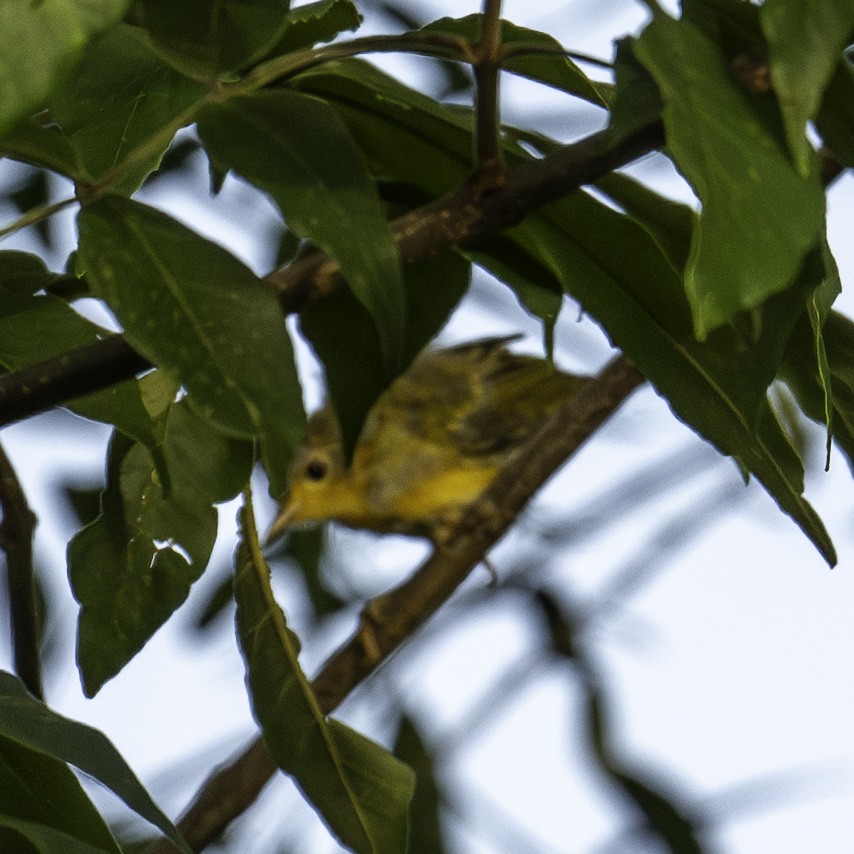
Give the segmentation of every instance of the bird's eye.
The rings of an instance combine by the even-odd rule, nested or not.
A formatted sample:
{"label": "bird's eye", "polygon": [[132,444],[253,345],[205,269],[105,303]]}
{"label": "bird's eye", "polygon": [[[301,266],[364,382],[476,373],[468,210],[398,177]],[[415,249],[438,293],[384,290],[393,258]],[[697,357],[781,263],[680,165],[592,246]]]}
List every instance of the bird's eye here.
{"label": "bird's eye", "polygon": [[320,481],[326,476],[328,469],[328,465],[324,460],[318,459],[313,459],[308,462],[306,466],[305,471],[307,478],[313,481]]}

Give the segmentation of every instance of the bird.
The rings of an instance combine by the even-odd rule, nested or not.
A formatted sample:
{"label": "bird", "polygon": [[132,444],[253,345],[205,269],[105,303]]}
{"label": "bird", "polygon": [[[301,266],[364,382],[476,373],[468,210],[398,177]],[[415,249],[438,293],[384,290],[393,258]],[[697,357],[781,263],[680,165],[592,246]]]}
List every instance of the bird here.
{"label": "bird", "polygon": [[426,348],[378,398],[367,416],[348,465],[343,452],[340,429],[330,401],[308,419],[305,441],[294,455],[288,477],[288,489],[266,539],[269,544],[283,535],[289,527],[304,528],[335,520],[349,527],[383,533],[399,533],[439,540],[438,532],[486,489],[498,473],[531,438],[548,417],[583,386],[589,378],[561,372],[547,359],[512,352],[507,346],[520,336],[489,337],[449,348]]}

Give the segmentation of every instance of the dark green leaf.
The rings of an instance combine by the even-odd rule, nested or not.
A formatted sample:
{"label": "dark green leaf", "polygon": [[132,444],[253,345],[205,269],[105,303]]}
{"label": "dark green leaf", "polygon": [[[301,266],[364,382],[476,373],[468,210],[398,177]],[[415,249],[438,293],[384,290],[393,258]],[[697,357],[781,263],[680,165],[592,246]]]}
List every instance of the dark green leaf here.
{"label": "dark green leaf", "polygon": [[635,133],[641,128],[660,120],[663,105],[659,89],[651,75],[637,59],[632,49],[632,39],[626,38],[617,41],[615,65],[616,86],[610,109],[609,133],[615,143],[622,139]]}
{"label": "dark green leaf", "polygon": [[286,25],[289,2],[285,0],[195,0],[191,3],[176,3],[172,0],[143,0],[144,20],[155,48],[167,61],[184,74],[203,80],[210,80],[223,73],[239,71],[265,56],[279,40]]}
{"label": "dark green leaf", "polygon": [[649,234],[636,223],[580,192],[548,207],[508,233],[524,251],[548,267],[567,289],[605,328],[612,341],[632,359],[670,403],[677,415],[725,453],[736,457],[745,470],[754,473],[783,510],[793,518],[831,564],[836,561],[833,547],[820,520],[802,495],[802,465],[769,410],[765,391],[779,369],[791,331],[805,312],[805,292],[817,283],[807,277],[796,291],[784,293],[769,302],[752,328],[716,330],[703,344],[693,339],[689,309],[678,277]]}
{"label": "dark green leaf", "polygon": [[[135,191],[149,173],[156,169],[179,127],[188,124],[194,116],[186,110],[206,94],[204,87],[178,74],[158,58],[139,30],[123,25],[112,29],[92,42],[75,71],[50,102],[50,112],[75,151],[77,162],[82,163],[91,179],[99,179],[110,170],[128,163],[114,187],[115,191],[129,194]],[[155,148],[150,145],[157,132],[178,120],[171,134],[161,136]]]}
{"label": "dark green leaf", "polygon": [[688,20],[676,21],[661,11],[634,44],[634,51],[652,74],[662,91],[668,150],[704,205],[696,227],[684,279],[698,338],[705,338],[711,330],[732,321],[739,312],[759,306],[771,296],[792,285],[807,253],[816,245],[824,223],[824,196],[815,167],[807,177],[799,174],[780,145],[776,131],[762,121],[734,80],[718,48]]}
{"label": "dark green leaf", "polygon": [[0,823],[11,818],[47,826],[51,831],[64,833],[76,841],[86,843],[99,851],[119,852],[119,848],[107,826],[85,793],[77,778],[64,762],[51,755],[31,748],[4,736],[0,736]]}
{"label": "dark green leaf", "polygon": [[[345,452],[349,459],[368,411],[388,383],[375,326],[364,309],[349,292],[341,291],[308,305],[300,315],[301,328],[311,342],[326,369],[327,386],[341,425]],[[458,255],[447,253],[405,268],[406,297],[410,310],[410,322],[405,334],[404,366],[408,364],[440,329],[467,290],[470,272],[469,265]]]}
{"label": "dark green leaf", "polygon": [[29,695],[19,680],[10,674],[0,671],[0,736],[27,748],[71,764],[109,788],[139,815],[158,828],[178,845],[181,851],[190,852],[177,830],[156,805],[112,744],[101,732],[57,714]]}
{"label": "dark green leaf", "polygon": [[106,849],[92,846],[68,834],[46,825],[22,820],[0,815],[0,850],[12,852],[16,854],[54,854],[61,851],[65,854],[102,854],[115,849]]}
{"label": "dark green leaf", "polygon": [[729,58],[734,58],[739,55],[747,55],[762,60],[767,52],[759,17],[759,6],[742,0],[682,0],[682,12],[683,18],[699,28],[709,39],[718,44]]}
{"label": "dark green leaf", "polygon": [[854,323],[848,318],[836,312],[831,312],[822,329],[822,340],[825,346],[828,364],[832,379],[833,415],[833,428],[834,436],[846,452],[853,471],[854,469]]}
{"label": "dark green leaf", "polygon": [[6,291],[19,294],[32,294],[39,290],[49,287],[57,277],[49,271],[42,260],[37,256],[29,253],[13,250],[0,251],[0,288]]}
{"label": "dark green leaf", "polygon": [[[850,468],[854,473],[854,323],[837,312],[831,312],[821,329],[821,342],[824,348],[830,377],[832,431],[834,439],[847,458]],[[820,423],[828,423],[826,386],[815,353],[816,338],[812,324],[804,320],[799,326],[791,341],[781,376],[793,392],[800,407],[808,417]]]}
{"label": "dark green leaf", "polygon": [[824,422],[827,428],[826,453],[826,467],[829,469],[832,438],[834,430],[833,419],[832,380],[823,333],[824,326],[832,310],[832,305],[842,290],[842,286],[837,267],[828,245],[824,240],[821,251],[813,253],[813,278],[820,283],[807,297],[807,313],[812,332],[815,361],[824,396]]}
{"label": "dark green leaf", "polygon": [[61,2],[33,2],[29,0],[5,0],[0,5],[0,31],[3,35],[3,50],[0,56],[0,138],[21,121],[39,109],[72,68],[91,37],[119,20],[129,4],[129,0],[65,0]]}
{"label": "dark green leaf", "polygon": [[844,165],[850,167],[854,166],[854,71],[848,58],[843,58],[839,63],[826,89],[815,121],[816,127],[823,141]]}
{"label": "dark green leaf", "polygon": [[[574,62],[569,59],[565,50],[558,41],[548,34],[518,26],[504,19],[501,23],[501,41],[503,46],[530,48],[530,52],[521,52],[506,59],[502,65],[503,70],[537,81],[584,99],[598,106],[607,106],[610,86],[589,79]],[[470,42],[476,42],[480,35],[481,15],[476,14],[457,19],[442,18],[423,27],[421,32],[436,32],[457,35]]]}
{"label": "dark green leaf", "polygon": [[269,580],[269,571],[263,560],[251,516],[251,505],[247,503],[242,512],[243,541],[238,551],[235,584],[238,632],[247,668],[254,712],[264,733],[265,740],[279,767],[293,778],[339,840],[353,851],[394,854],[406,850],[407,810],[414,785],[413,773],[382,747],[335,721],[327,721],[298,662],[299,640],[286,626],[284,615],[273,598]]}
{"label": "dark green leaf", "polygon": [[121,670],[188,595],[190,587],[206,567],[216,536],[217,516],[212,504],[231,498],[248,480],[252,459],[250,444],[224,438],[183,402],[170,408],[162,450],[172,481],[168,494],[159,481],[150,453],[142,446],[116,434],[111,442],[107,483],[100,517],[75,536],[68,548],[69,572],[75,596],[81,604],[78,628],[78,661],[86,694],[92,696],[110,678]]}
{"label": "dark green leaf", "polygon": [[410,718],[405,717],[401,720],[394,747],[394,754],[414,770],[416,781],[415,790],[410,810],[410,842],[406,854],[442,854],[445,850],[441,829],[441,817],[442,791],[437,778],[434,759],[416,727]]}
{"label": "dark green leaf", "polygon": [[280,308],[271,289],[229,253],[154,209],[120,197],[109,197],[83,208],[79,216],[80,259],[94,292],[103,298],[117,315],[132,346],[186,387],[190,401],[207,417],[234,435],[260,438],[261,452],[274,492],[281,493],[293,447],[303,438],[304,422],[301,390],[297,379],[292,349]]}
{"label": "dark green leaf", "polygon": [[808,176],[813,168],[814,150],[806,135],[807,125],[817,113],[826,87],[842,56],[842,50],[849,44],[854,28],[854,2],[848,0],[801,0],[795,3],[784,0],[767,0],[760,8],[759,16],[770,54],[772,83],[781,107],[788,143],[800,175]]}
{"label": "dark green leaf", "polygon": [[342,604],[341,600],[328,589],[323,580],[321,570],[326,543],[326,531],[322,526],[314,529],[290,531],[285,545],[284,557],[297,565],[307,588],[316,617],[323,617],[339,609]]}
{"label": "dark green leaf", "polygon": [[56,125],[44,126],[33,119],[27,118],[13,127],[0,141],[0,151],[6,156],[27,163],[45,167],[76,180],[88,178],[87,173],[69,142]]}
{"label": "dark green leaf", "polygon": [[75,484],[69,483],[63,486],[63,493],[75,515],[79,528],[87,525],[95,520],[100,513],[100,497],[103,490],[103,486],[79,486]]}
{"label": "dark green leaf", "polygon": [[[79,346],[92,343],[102,337],[102,330],[75,312],[64,302],[50,295],[29,295],[0,288],[0,364],[11,370],[19,369]],[[157,449],[161,434],[160,416],[174,396],[176,389],[161,372],[154,372],[139,380],[128,380],[103,391],[75,399],[68,408],[86,417],[114,424],[127,435],[144,442],[153,449]],[[10,257],[11,253],[0,253],[0,271],[4,265],[11,271],[16,267],[21,275],[20,257]],[[34,265],[29,262],[26,277],[28,291],[38,286],[38,273]],[[45,270],[41,287],[49,287],[56,277]],[[12,285],[17,288],[23,280],[12,278]]]}
{"label": "dark green leaf", "polygon": [[[377,7],[381,14],[400,24],[403,29],[412,30],[420,28],[427,19],[426,9],[414,7],[405,0],[399,2],[377,2]],[[444,97],[455,94],[470,93],[473,85],[472,76],[467,66],[460,63],[447,60],[441,60],[437,63],[444,79],[444,85],[440,95]]]}
{"label": "dark green leaf", "polygon": [[454,110],[402,84],[360,59],[327,63],[300,75],[292,81],[292,86],[321,98],[335,108],[344,119],[367,159],[372,173],[401,180],[431,197],[446,192],[463,180],[472,167],[472,123],[470,111]]}
{"label": "dark green leaf", "polygon": [[201,149],[197,140],[185,138],[172,144],[164,154],[156,171],[150,174],[146,180],[147,186],[164,177],[175,177],[180,175],[186,178],[192,163],[193,155]]}
{"label": "dark green leaf", "polygon": [[272,49],[271,54],[282,54],[303,48],[307,48],[319,43],[332,41],[341,32],[357,29],[363,18],[352,0],[318,0],[291,9],[287,14],[279,43]]}
{"label": "dark green leaf", "polygon": [[343,122],[331,108],[316,99],[289,92],[262,92],[209,107],[199,115],[199,132],[210,155],[223,167],[231,168],[274,197],[289,227],[323,249],[339,262],[348,285],[373,318],[378,330],[387,376],[401,370],[406,310],[399,260],[378,195],[360,153]]}
{"label": "dark green leaf", "polygon": [[466,257],[481,266],[512,289],[524,308],[543,322],[546,351],[550,355],[553,351],[555,325],[563,303],[563,288],[551,271],[530,254],[522,251],[514,241],[500,235],[468,242],[465,248]]}
{"label": "dark green leaf", "polygon": [[227,571],[218,581],[215,587],[208,595],[203,606],[193,619],[194,628],[200,631],[207,629],[222,615],[225,610],[233,601],[233,577],[231,572]]}
{"label": "dark green leaf", "polygon": [[639,223],[649,234],[657,244],[662,252],[671,262],[675,271],[680,274],[687,264],[692,232],[698,215],[688,206],[665,198],[641,183],[619,172],[613,172],[596,182],[596,187]]}

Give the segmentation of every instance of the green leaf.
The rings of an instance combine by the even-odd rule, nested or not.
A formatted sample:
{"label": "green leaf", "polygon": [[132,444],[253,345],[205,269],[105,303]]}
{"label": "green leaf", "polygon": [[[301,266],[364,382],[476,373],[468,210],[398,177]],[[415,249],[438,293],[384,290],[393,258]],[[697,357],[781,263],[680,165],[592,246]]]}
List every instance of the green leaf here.
{"label": "green leaf", "polygon": [[78,159],[76,153],[65,136],[61,132],[58,127],[38,124],[34,119],[27,118],[17,124],[0,139],[0,151],[5,156],[27,163],[47,168],[76,180],[88,177],[85,169]]}
{"label": "green leaf", "polygon": [[520,250],[516,242],[501,235],[466,242],[465,256],[490,272],[494,276],[505,283],[515,294],[523,308],[543,323],[546,353],[553,354],[554,330],[563,302],[564,291],[561,284],[549,269],[528,253]]}
{"label": "green leaf", "polygon": [[0,849],[18,854],[53,854],[60,851],[64,854],[103,854],[103,852],[117,850],[95,847],[72,836],[49,826],[33,822],[29,822],[0,815]]}
{"label": "green leaf", "polygon": [[289,10],[286,16],[280,40],[270,53],[277,55],[312,46],[319,43],[332,41],[340,32],[356,30],[362,21],[362,17],[352,0],[316,0]]}
{"label": "green leaf", "polygon": [[335,612],[342,607],[342,600],[329,590],[322,576],[321,569],[326,548],[327,530],[321,526],[313,529],[289,531],[283,556],[297,566],[305,585],[314,610],[315,617],[323,617]]}
{"label": "green leaf", "polygon": [[230,168],[272,195],[289,227],[333,256],[340,264],[349,287],[371,315],[377,327],[387,374],[392,375],[401,369],[404,331],[406,324],[406,306],[398,256],[386,220],[385,213],[357,146],[335,111],[316,99],[285,91],[267,92],[237,98],[205,109],[199,116],[198,130],[209,153],[220,166]]}
{"label": "green leaf", "polygon": [[[506,235],[545,266],[604,328],[614,343],[625,352],[670,403],[678,417],[755,475],[783,510],[794,519],[830,564],[836,562],[833,546],[819,518],[801,494],[803,473],[800,461],[769,410],[766,392],[782,361],[790,334],[798,320],[805,315],[805,292],[816,283],[805,280],[796,291],[780,294],[765,306],[751,328],[717,330],[702,344],[693,338],[689,308],[676,273],[646,229],[586,195],[578,193],[543,209]],[[751,318],[740,317],[740,328]]]}
{"label": "green leaf", "polygon": [[0,31],[3,35],[3,50],[0,56],[0,138],[21,121],[39,109],[73,67],[90,38],[118,21],[129,6],[128,0],[44,0],[35,4],[29,0],[4,0],[0,5]]}
{"label": "green leaf", "polygon": [[[57,277],[44,269],[40,285],[37,268],[31,263],[27,263],[27,273],[21,267],[20,254],[2,252],[0,256],[0,277],[6,269],[11,290],[7,290],[0,278],[0,364],[10,370],[17,370],[80,346],[93,343],[103,336],[103,330],[86,320],[58,298],[48,295],[32,295],[20,292],[25,278],[27,291],[48,287]],[[155,372],[139,380],[127,380],[103,391],[75,399],[67,407],[85,417],[116,425],[122,432],[143,442],[154,450],[159,445],[161,434],[160,416],[166,404],[174,397],[175,389],[160,372]]]}
{"label": "green leaf", "polygon": [[738,312],[759,306],[772,295],[786,289],[794,280],[808,252],[815,246],[824,223],[824,194],[815,169],[806,178],[798,173],[779,144],[775,130],[760,119],[743,92],[735,86],[730,70],[715,45],[687,19],[677,21],[659,12],[634,45],[635,53],[655,78],[665,99],[664,118],[669,152],[702,201],[703,208],[694,235],[684,278],[698,339],[706,337],[712,329],[731,322]]}
{"label": "green leaf", "polygon": [[321,98],[340,114],[367,159],[372,173],[401,180],[432,197],[448,191],[465,178],[472,166],[472,116],[469,109],[452,109],[402,84],[365,62],[358,60],[345,60],[327,63],[300,75],[290,82],[293,87]]}
{"label": "green leaf", "polygon": [[30,295],[41,289],[49,287],[58,277],[49,271],[41,258],[33,254],[15,250],[0,251],[0,288],[13,293]]}
{"label": "green leaf", "polygon": [[287,23],[288,0],[195,0],[191,3],[177,3],[172,0],[143,0],[144,20],[154,45],[160,55],[182,73],[201,80],[210,80],[224,73],[239,71],[264,57],[280,39]]}
{"label": "green leaf", "polygon": [[88,797],[76,777],[66,764],[53,756],[22,745],[16,741],[0,735],[0,824],[8,820],[32,823],[35,827],[46,826],[49,832],[66,834],[74,841],[92,846],[93,850],[113,852],[119,854],[120,850],[109,829]]}
{"label": "green leaf", "polygon": [[823,141],[837,158],[847,167],[854,166],[854,71],[848,58],[844,57],[839,63],[825,91],[815,122],[816,127]]}
{"label": "green leaf", "polygon": [[[114,167],[121,168],[128,161],[113,189],[118,192],[130,194],[138,189],[145,177],[157,167],[179,127],[191,123],[193,115],[187,110],[207,93],[203,86],[178,74],[159,59],[139,29],[121,24],[92,41],[74,72],[49,102],[51,116],[59,125],[75,153],[75,162],[83,165],[89,180],[97,180]],[[178,121],[169,134],[156,133]]]}
{"label": "green leaf", "polygon": [[105,682],[121,670],[188,595],[190,587],[205,569],[216,537],[217,515],[212,505],[230,498],[248,481],[252,462],[251,445],[223,437],[184,403],[178,403],[169,410],[162,450],[172,482],[168,494],[161,484],[150,453],[141,445],[116,434],[110,446],[107,486],[102,498],[102,515],[76,535],[68,547],[69,572],[74,593],[81,605],[78,626],[77,658],[86,695],[93,696]]}
{"label": "green leaf", "polygon": [[[831,312],[821,329],[820,342],[826,358],[826,369],[822,364],[821,357],[817,360],[815,326],[805,320],[800,324],[790,343],[781,373],[782,378],[793,392],[800,407],[809,418],[821,424],[832,424],[833,438],[846,456],[850,468],[854,473],[854,322],[836,312]],[[831,416],[828,420],[828,384],[823,370],[829,370]]]}
{"label": "green leaf", "polygon": [[232,255],[162,213],[139,203],[118,197],[107,197],[82,209],[78,218],[80,237],[79,257],[94,292],[108,303],[124,327],[126,337],[137,350],[187,388],[189,400],[207,417],[234,436],[260,438],[262,457],[276,495],[281,493],[293,449],[303,436],[305,420],[292,349],[279,305],[272,290]]}
{"label": "green leaf", "polygon": [[814,356],[824,396],[824,422],[827,428],[826,449],[826,469],[830,464],[831,445],[834,431],[833,420],[832,377],[823,335],[823,328],[831,312],[833,303],[842,290],[838,269],[827,242],[823,241],[821,252],[814,253],[815,279],[820,282],[807,298],[807,312],[811,328],[814,348]]}
{"label": "green leaf", "polygon": [[[389,383],[375,326],[360,303],[347,290],[338,292],[310,304],[300,313],[300,325],[325,367],[328,390],[341,426],[345,455],[349,460],[369,409]],[[445,253],[435,258],[407,266],[405,270],[406,299],[411,311],[404,352],[404,368],[442,327],[469,287],[470,266],[460,255]]]}
{"label": "green leaf", "polygon": [[394,746],[394,754],[414,770],[416,779],[415,790],[410,811],[411,820],[410,842],[406,854],[442,854],[446,850],[441,830],[441,807],[444,799],[442,789],[437,778],[435,759],[412,720],[405,716],[400,723]]}
{"label": "green leaf", "polygon": [[299,640],[286,626],[284,615],[274,600],[270,586],[269,571],[262,557],[252,517],[251,504],[248,500],[241,513],[243,537],[236,559],[235,589],[238,632],[246,665],[254,712],[262,728],[267,745],[280,768],[291,775],[341,843],[358,852],[395,854],[406,850],[407,810],[414,786],[414,774],[384,748],[335,721],[327,721],[298,662]]}
{"label": "green leaf", "polygon": [[854,323],[848,318],[836,312],[831,312],[822,328],[822,340],[826,350],[827,360],[832,379],[831,384],[833,407],[833,430],[834,436],[848,456],[850,466],[854,472]]}
{"label": "green leaf", "polygon": [[[553,37],[545,33],[515,25],[509,21],[502,20],[500,35],[502,46],[531,48],[530,52],[520,53],[510,57],[501,64],[503,70],[547,85],[584,99],[598,106],[607,106],[609,97],[609,86],[589,79],[578,66],[567,57],[565,48]],[[461,18],[442,18],[423,27],[419,32],[435,32],[455,35],[473,43],[479,38],[482,16],[477,13]]]}
{"label": "green leaf", "polygon": [[681,273],[687,263],[692,232],[698,215],[688,206],[663,197],[645,185],[619,172],[613,172],[596,182],[595,186],[644,228],[670,262],[677,273]]}
{"label": "green leaf", "polygon": [[611,102],[608,132],[613,144],[635,133],[643,127],[660,120],[663,106],[661,95],[658,87],[650,74],[638,60],[632,48],[633,40],[629,38],[623,38],[616,42],[615,72],[616,82],[615,92]]}
{"label": "green leaf", "polygon": [[139,815],[155,826],[176,843],[181,851],[190,852],[188,848],[175,827],[156,805],[112,744],[103,734],[92,728],[59,715],[29,694],[18,679],[8,673],[0,671],[0,736],[25,748],[71,764],[106,786]]}
{"label": "green leaf", "polygon": [[814,150],[806,135],[807,125],[817,113],[826,87],[842,56],[842,51],[850,42],[854,25],[854,2],[848,0],[802,0],[796,3],[785,0],[766,0],[759,12],[763,32],[767,40],[771,64],[771,78],[782,112],[787,140],[798,170],[806,178],[814,167]]}

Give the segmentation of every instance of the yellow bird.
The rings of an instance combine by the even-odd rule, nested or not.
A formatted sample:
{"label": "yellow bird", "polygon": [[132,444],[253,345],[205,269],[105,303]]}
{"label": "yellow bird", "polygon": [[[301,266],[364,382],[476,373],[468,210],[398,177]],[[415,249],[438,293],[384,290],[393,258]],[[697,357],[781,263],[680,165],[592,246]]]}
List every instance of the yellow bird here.
{"label": "yellow bird", "polygon": [[427,349],[415,359],[409,369],[380,396],[366,418],[349,466],[345,466],[338,423],[329,403],[309,418],[306,441],[296,454],[289,475],[289,491],[268,534],[268,542],[283,534],[289,526],[305,526],[335,520],[354,528],[432,537],[442,523],[476,499],[519,448],[523,446],[556,408],[579,390],[587,378],[565,374],[541,358],[510,353],[506,345],[517,336],[483,340],[447,349]]}

